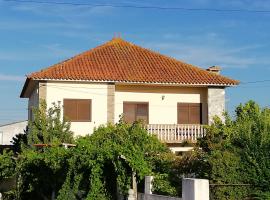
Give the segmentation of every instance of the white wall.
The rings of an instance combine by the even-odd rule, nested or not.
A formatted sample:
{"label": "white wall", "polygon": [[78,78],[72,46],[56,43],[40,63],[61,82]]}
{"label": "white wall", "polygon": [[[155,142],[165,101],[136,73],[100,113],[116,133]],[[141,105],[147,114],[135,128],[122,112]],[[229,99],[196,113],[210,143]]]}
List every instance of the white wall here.
{"label": "white wall", "polygon": [[107,124],[107,84],[87,84],[81,83],[81,84],[69,82],[61,82],[63,83],[55,82],[47,82],[47,91],[46,100],[49,107],[53,102],[57,103],[60,102],[63,106],[63,99],[92,99],[92,122],[71,122],[71,130],[77,135],[82,135],[91,134],[94,128],[102,124]]}
{"label": "white wall", "polygon": [[185,200],[209,200],[209,180],[205,179],[186,178],[183,178],[182,181],[182,199]]}
{"label": "white wall", "polygon": [[20,133],[24,133],[24,131],[27,125],[27,121],[21,121],[23,122],[19,122],[3,125],[0,126],[0,145],[11,145],[12,138],[16,135]]}
{"label": "white wall", "polygon": [[[177,103],[203,103],[203,123],[207,123],[207,88],[192,87],[164,87],[158,86],[152,87],[148,86],[116,86],[115,99],[115,119],[119,121],[119,117],[123,112],[123,102],[126,101],[145,102],[149,102],[149,124],[177,124]],[[165,98],[162,101],[162,96]]]}

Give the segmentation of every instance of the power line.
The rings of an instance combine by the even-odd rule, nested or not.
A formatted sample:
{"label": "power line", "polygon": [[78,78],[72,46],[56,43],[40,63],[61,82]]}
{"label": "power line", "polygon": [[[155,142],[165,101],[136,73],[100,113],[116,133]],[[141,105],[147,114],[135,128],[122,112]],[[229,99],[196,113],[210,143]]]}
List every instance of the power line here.
{"label": "power line", "polygon": [[270,79],[266,80],[259,80],[246,82],[242,82],[239,84],[252,84],[257,83],[270,82]]}
{"label": "power line", "polygon": [[178,7],[172,7],[152,6],[137,5],[117,4],[98,4],[84,3],[66,2],[48,1],[28,0],[22,0],[24,1],[18,0],[1,0],[4,1],[8,2],[27,3],[44,4],[63,5],[79,6],[96,7],[105,7],[124,8],[144,9],[169,10],[184,11],[197,11],[216,12],[233,12],[238,13],[236,12],[256,13],[270,13],[270,10],[264,10],[244,9],[227,9],[207,8],[198,8]]}

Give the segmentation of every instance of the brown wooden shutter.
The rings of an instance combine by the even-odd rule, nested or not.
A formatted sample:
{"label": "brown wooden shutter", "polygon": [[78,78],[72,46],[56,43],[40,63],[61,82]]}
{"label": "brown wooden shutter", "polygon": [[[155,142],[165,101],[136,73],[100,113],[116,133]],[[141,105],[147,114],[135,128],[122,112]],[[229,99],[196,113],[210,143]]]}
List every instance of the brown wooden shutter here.
{"label": "brown wooden shutter", "polygon": [[197,103],[196,104],[194,103],[195,104],[190,104],[189,107],[189,123],[192,124],[200,124],[201,122],[201,104]]}
{"label": "brown wooden shutter", "polygon": [[134,102],[124,102],[123,105],[123,113],[124,121],[128,123],[134,123],[132,122],[137,121],[141,120],[145,123],[148,123],[149,116],[148,115],[148,103]]}
{"label": "brown wooden shutter", "polygon": [[124,102],[123,105],[123,113],[124,121],[128,123],[133,123],[136,119],[135,120],[136,112],[136,105],[132,103],[130,103]]}
{"label": "brown wooden shutter", "polygon": [[182,103],[180,104],[179,102],[178,107],[178,113],[177,111],[178,118],[177,123],[180,124],[188,124],[189,122],[189,105],[187,104]]}
{"label": "brown wooden shutter", "polygon": [[80,121],[91,121],[91,100],[77,100],[77,120]]}
{"label": "brown wooden shutter", "polygon": [[177,110],[178,108],[177,114],[178,120],[177,118],[177,123],[180,124],[201,124],[202,122],[202,107],[200,103],[178,103]]}
{"label": "brown wooden shutter", "polygon": [[64,115],[68,120],[72,121],[76,121],[77,119],[77,104],[76,100],[68,99],[64,99]]}
{"label": "brown wooden shutter", "polygon": [[92,109],[91,100],[87,99],[88,100],[80,99],[64,99],[64,116],[71,121],[75,122],[91,121],[91,115]]}
{"label": "brown wooden shutter", "polygon": [[136,116],[136,120],[138,121],[141,120],[145,123],[148,123],[148,104],[146,103],[142,103],[144,104],[137,104]]}

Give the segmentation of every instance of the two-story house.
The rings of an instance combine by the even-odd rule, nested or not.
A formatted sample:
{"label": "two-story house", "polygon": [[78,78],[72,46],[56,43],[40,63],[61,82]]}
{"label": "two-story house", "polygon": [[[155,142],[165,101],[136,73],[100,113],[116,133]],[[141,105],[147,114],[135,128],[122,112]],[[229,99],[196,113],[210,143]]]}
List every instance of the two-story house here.
{"label": "two-story house", "polygon": [[219,75],[220,68],[214,66],[206,70],[141,47],[119,38],[114,38],[109,42],[42,70],[28,75],[21,93],[21,98],[29,98],[29,121],[32,117],[31,108],[39,105],[40,99],[45,99],[49,107],[54,102],[61,103],[63,110],[62,114],[71,121],[71,128],[75,135],[92,134],[94,127],[108,123],[115,123],[119,120],[119,116],[123,115],[125,121],[130,122],[137,120],[144,120],[146,127],[151,134],[157,134],[160,139],[168,143],[176,143],[186,140],[195,140],[203,134],[202,125],[210,123],[214,115],[222,116],[225,108],[225,88],[237,85],[238,81]]}

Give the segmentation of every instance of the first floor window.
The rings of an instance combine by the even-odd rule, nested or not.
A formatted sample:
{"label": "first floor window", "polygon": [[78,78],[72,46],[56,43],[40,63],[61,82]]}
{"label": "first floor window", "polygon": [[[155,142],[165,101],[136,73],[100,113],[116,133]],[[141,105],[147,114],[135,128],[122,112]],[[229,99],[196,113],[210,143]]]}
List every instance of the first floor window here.
{"label": "first floor window", "polygon": [[148,123],[149,119],[148,107],[148,103],[142,102],[124,102],[123,105],[123,113],[124,121],[128,123],[132,123],[135,121],[140,121],[140,120],[144,122],[144,123]]}
{"label": "first floor window", "polygon": [[202,104],[200,103],[178,103],[177,108],[177,123],[180,124],[201,124],[202,122]]}
{"label": "first floor window", "polygon": [[92,103],[91,99],[64,99],[64,116],[69,120],[72,122],[89,122],[91,121]]}

